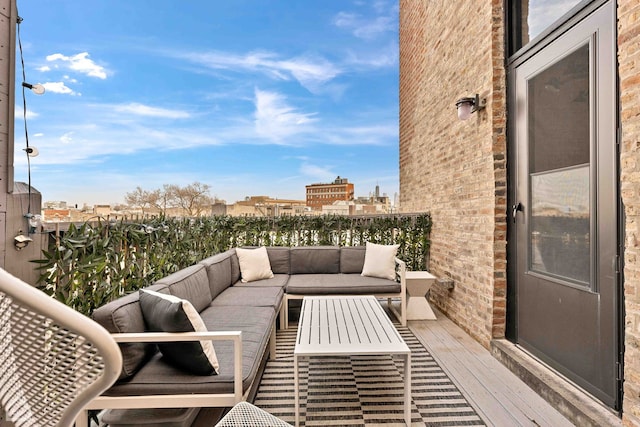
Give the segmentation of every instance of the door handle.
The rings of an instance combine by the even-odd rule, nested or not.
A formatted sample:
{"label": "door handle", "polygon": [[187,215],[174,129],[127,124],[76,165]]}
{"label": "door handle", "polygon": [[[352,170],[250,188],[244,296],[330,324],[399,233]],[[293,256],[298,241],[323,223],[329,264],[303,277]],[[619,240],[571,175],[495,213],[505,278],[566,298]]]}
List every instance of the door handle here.
{"label": "door handle", "polygon": [[515,224],[516,220],[516,216],[518,211],[523,211],[523,205],[519,202],[516,204],[512,205],[512,220]]}

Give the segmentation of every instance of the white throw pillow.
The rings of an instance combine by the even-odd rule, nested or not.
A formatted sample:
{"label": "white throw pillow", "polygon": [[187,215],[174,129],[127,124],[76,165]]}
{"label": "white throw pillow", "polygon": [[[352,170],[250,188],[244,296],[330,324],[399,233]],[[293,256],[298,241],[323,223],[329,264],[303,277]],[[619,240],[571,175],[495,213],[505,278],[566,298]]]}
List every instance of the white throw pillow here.
{"label": "white throw pillow", "polygon": [[363,268],[361,275],[365,276],[382,278],[392,280],[396,280],[395,263],[395,259],[399,245],[381,245],[368,242],[366,244],[365,258]]}
{"label": "white throw pillow", "polygon": [[266,247],[265,246],[255,249],[248,249],[236,248],[236,253],[238,257],[242,282],[249,282],[264,279],[268,279],[274,277],[270,264]]}

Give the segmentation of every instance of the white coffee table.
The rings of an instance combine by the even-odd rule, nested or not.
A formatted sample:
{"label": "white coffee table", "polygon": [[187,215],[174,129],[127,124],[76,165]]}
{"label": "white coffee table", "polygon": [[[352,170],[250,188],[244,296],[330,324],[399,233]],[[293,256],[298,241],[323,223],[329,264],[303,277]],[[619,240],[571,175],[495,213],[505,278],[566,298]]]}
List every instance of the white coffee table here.
{"label": "white coffee table", "polygon": [[426,298],[426,294],[435,281],[436,277],[431,274],[427,271],[408,271],[405,273],[406,287],[408,296],[406,308],[407,312],[407,320],[436,320],[436,316],[429,304]]}
{"label": "white coffee table", "polygon": [[374,296],[317,296],[319,297],[304,297],[301,309],[294,354],[295,412],[295,425],[299,426],[299,360],[304,357],[319,356],[382,355],[397,354],[405,355],[404,372],[404,418],[407,425],[411,425],[411,351]]}

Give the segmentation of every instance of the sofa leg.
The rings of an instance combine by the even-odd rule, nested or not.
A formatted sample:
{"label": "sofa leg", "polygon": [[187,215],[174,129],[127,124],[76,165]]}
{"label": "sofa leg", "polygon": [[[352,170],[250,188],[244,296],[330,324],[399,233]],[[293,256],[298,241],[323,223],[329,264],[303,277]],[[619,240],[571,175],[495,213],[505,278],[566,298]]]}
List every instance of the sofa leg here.
{"label": "sofa leg", "polygon": [[288,316],[289,318],[288,311],[288,300],[286,296],[286,294],[283,301],[283,307],[281,313],[281,329],[286,330],[288,329]]}
{"label": "sofa leg", "polygon": [[269,349],[270,354],[269,357],[270,360],[275,360],[276,358],[276,331],[275,322],[274,325],[271,330],[271,334],[270,338]]}
{"label": "sofa leg", "polygon": [[286,299],[283,299],[283,301],[281,304],[279,312],[279,329],[283,330],[286,329],[285,321],[286,321],[285,313],[285,309]]}

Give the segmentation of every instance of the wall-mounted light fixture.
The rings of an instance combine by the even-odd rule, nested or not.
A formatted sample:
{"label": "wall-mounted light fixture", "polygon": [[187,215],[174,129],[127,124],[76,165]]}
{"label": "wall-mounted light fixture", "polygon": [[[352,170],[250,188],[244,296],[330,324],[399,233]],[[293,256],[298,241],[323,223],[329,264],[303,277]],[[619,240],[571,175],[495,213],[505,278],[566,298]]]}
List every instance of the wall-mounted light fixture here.
{"label": "wall-mounted light fixture", "polygon": [[455,104],[457,109],[458,117],[461,120],[467,120],[471,115],[473,113],[481,109],[485,108],[486,104],[486,98],[480,98],[478,93],[473,97],[464,97],[457,100]]}
{"label": "wall-mounted light fixture", "polygon": [[16,250],[21,250],[29,245],[29,243],[34,240],[33,239],[29,237],[22,234],[22,230],[20,230],[18,236],[17,234],[14,238],[14,245]]}
{"label": "wall-mounted light fixture", "polygon": [[22,86],[33,91],[36,95],[41,95],[45,93],[45,88],[43,85],[39,84],[31,84],[23,81]]}

